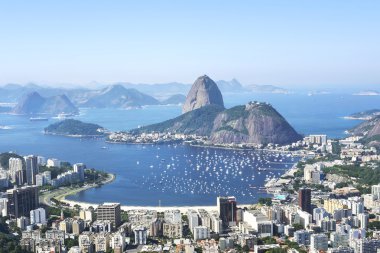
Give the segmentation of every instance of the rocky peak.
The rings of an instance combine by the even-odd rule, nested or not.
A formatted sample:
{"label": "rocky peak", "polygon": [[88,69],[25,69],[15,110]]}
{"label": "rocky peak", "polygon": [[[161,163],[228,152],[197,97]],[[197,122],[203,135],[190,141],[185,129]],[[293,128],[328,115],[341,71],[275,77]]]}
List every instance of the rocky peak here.
{"label": "rocky peak", "polygon": [[193,110],[198,109],[207,105],[216,105],[224,108],[224,104],[222,95],[216,83],[210,78],[206,75],[203,75],[196,80],[192,86],[186,98],[186,100],[183,106],[182,112],[185,113]]}

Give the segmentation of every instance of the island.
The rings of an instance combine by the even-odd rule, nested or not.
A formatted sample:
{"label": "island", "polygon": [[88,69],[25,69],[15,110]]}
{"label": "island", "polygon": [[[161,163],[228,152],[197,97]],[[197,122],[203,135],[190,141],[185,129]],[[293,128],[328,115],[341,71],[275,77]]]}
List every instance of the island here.
{"label": "island", "polygon": [[91,123],[85,123],[78,120],[70,119],[65,119],[67,120],[60,121],[52,124],[45,128],[44,131],[45,134],[54,135],[59,135],[71,137],[101,137],[105,136],[107,132],[105,128],[104,128],[99,125]]}

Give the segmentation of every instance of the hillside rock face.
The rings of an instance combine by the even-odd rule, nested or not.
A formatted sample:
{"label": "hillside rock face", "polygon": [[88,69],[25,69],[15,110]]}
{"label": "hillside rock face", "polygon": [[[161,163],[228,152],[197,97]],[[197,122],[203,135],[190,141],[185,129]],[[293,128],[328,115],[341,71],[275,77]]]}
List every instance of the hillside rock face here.
{"label": "hillside rock face", "polygon": [[246,105],[238,106],[226,110],[220,113],[214,120],[214,125],[211,136],[211,142],[216,143],[242,143],[265,144],[271,143],[278,144],[288,144],[299,140],[302,138],[290,125],[271,105],[265,103],[251,102]]}
{"label": "hillside rock face", "polygon": [[363,122],[354,128],[349,131],[351,134],[359,136],[363,136],[364,137],[360,140],[364,143],[370,146],[380,147],[380,116],[376,116],[372,118]]}
{"label": "hillside rock face", "polygon": [[206,75],[200,77],[195,81],[190,90],[186,98],[185,102],[183,106],[182,111],[184,113],[209,105],[215,105],[224,108],[224,104],[222,95],[216,83],[210,78]]}
{"label": "hillside rock face", "polygon": [[35,114],[48,114],[71,113],[77,113],[78,109],[74,106],[72,102],[68,99],[66,95],[61,95],[49,97],[46,98],[41,96],[38,92],[31,92],[24,96],[16,106],[12,112],[16,114],[30,115]]}

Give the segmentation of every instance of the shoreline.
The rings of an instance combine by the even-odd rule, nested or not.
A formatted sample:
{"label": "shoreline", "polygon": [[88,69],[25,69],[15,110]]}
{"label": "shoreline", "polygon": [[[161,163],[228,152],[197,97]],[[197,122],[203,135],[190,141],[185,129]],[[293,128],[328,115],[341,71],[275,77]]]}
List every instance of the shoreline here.
{"label": "shoreline", "polygon": [[[97,187],[101,187],[103,185],[108,184],[112,182],[116,179],[116,175],[111,173],[107,173],[108,177],[103,181],[96,183],[89,184],[85,186],[77,188],[65,187],[58,188],[51,191],[46,192],[46,194],[41,194],[40,197],[40,202],[48,206],[56,207],[56,205],[50,203],[52,198],[64,203],[69,204],[70,207],[73,207],[76,203],[71,206],[69,202],[71,201],[66,199],[67,196],[73,195],[86,190]],[[85,204],[87,203],[82,203]]]}
{"label": "shoreline", "polygon": [[[191,205],[185,206],[137,206],[121,205],[121,210],[125,211],[136,210],[149,210],[161,212],[168,210],[180,210],[181,214],[186,212],[190,209],[194,209],[196,210],[200,209],[204,209],[207,211],[212,211],[217,210],[217,206],[215,202],[215,206],[211,206],[209,205],[205,206],[199,205],[189,206]],[[84,209],[91,207],[96,208],[101,204],[85,202],[63,199],[59,201],[66,203],[71,208],[72,208],[76,205],[78,205],[82,208],[86,208]],[[257,205],[257,203],[253,203],[251,204],[245,204],[237,205],[238,207],[243,208],[249,208],[253,206]]]}
{"label": "shoreline", "polygon": [[207,148],[219,149],[230,150],[237,151],[235,150],[248,151],[259,151],[272,152],[279,153],[292,154],[292,155],[301,157],[308,156],[305,154],[301,154],[302,150],[294,151],[279,150],[263,148],[245,147],[235,147],[223,146],[215,145],[203,144],[205,145],[200,144],[196,144],[186,143],[186,141],[182,141],[176,142],[175,141],[162,143],[147,142],[143,143],[129,142],[120,142],[105,140],[105,143],[111,144],[126,145],[159,145],[174,144],[172,143],[183,145],[187,145],[192,147]]}
{"label": "shoreline", "polygon": [[60,136],[74,138],[92,138],[101,139],[106,137],[103,135],[78,135],[62,134],[48,132],[44,132],[45,135],[56,136]]}

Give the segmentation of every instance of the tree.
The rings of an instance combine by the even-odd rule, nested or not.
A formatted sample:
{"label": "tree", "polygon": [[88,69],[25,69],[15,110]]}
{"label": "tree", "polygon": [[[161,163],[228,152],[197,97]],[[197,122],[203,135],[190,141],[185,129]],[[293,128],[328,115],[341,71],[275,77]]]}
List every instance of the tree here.
{"label": "tree", "polygon": [[295,223],[291,225],[293,226],[295,231],[300,230],[304,228],[301,224]]}
{"label": "tree", "polygon": [[259,198],[258,203],[262,205],[266,205],[268,206],[272,205],[272,199],[270,198]]}
{"label": "tree", "polygon": [[73,240],[72,238],[65,239],[65,242],[64,243],[67,248],[68,249],[69,249],[74,246],[78,246],[79,244],[77,236],[76,238],[75,236]]}

